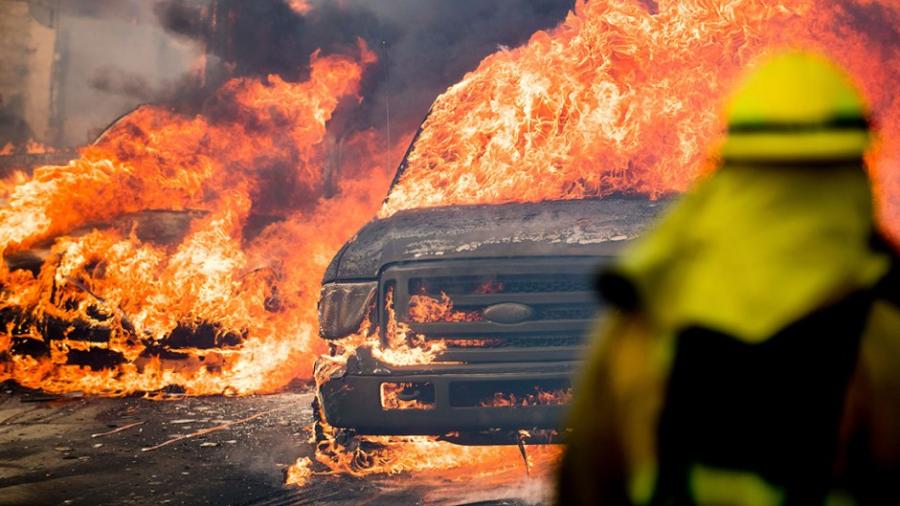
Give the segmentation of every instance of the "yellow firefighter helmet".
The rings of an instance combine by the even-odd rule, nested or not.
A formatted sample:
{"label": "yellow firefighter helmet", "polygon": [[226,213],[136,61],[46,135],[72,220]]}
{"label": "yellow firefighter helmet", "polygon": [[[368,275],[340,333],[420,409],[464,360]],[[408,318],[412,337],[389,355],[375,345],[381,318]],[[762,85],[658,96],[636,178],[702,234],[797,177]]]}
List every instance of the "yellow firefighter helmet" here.
{"label": "yellow firefighter helmet", "polygon": [[728,137],[723,147],[722,156],[726,162],[772,163],[781,164],[818,162],[827,163],[856,160],[860,159],[869,142],[868,110],[858,90],[844,72],[822,56],[805,52],[787,52],[765,61],[751,73],[726,105],[726,117],[728,124]]}

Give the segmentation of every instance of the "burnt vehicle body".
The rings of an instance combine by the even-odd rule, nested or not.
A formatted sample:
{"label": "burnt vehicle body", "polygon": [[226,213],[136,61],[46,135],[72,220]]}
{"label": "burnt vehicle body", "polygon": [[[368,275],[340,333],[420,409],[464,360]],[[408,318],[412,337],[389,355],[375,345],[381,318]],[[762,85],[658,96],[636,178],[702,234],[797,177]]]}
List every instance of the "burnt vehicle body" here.
{"label": "burnt vehicle body", "polygon": [[[364,435],[432,435],[463,443],[513,442],[529,433],[532,442],[550,442],[561,424],[566,405],[565,396],[556,396],[560,402],[494,402],[498,399],[535,399],[542,393],[569,392],[574,372],[585,357],[588,331],[601,308],[593,292],[593,274],[599,265],[611,259],[655,217],[666,202],[626,196],[599,199],[457,206],[407,210],[369,223],[338,252],[325,274],[319,308],[321,336],[335,340],[354,333],[366,316],[383,340],[391,309],[396,319],[427,340],[443,340],[447,348],[432,363],[397,366],[377,360],[368,348],[357,348],[344,369],[319,385],[317,400],[328,425]],[[410,300],[417,294],[437,299],[446,293],[455,308],[470,317],[463,320],[418,322],[409,317]],[[405,409],[385,404],[382,394],[384,386],[399,387],[399,398],[417,405],[417,409]]]}

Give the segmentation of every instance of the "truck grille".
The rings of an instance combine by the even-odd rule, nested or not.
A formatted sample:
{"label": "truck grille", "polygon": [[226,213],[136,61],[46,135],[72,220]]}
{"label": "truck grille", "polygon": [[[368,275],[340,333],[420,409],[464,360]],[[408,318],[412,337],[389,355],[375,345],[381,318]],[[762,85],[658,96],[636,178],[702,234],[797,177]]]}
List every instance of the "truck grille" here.
{"label": "truck grille", "polygon": [[380,295],[382,312],[380,322],[387,322],[385,301],[390,290],[398,320],[407,323],[415,333],[430,339],[444,340],[448,347],[442,359],[466,362],[571,360],[579,358],[590,324],[598,314],[599,306],[592,289],[592,272],[603,259],[592,257],[556,257],[409,263],[389,267],[382,273]]}

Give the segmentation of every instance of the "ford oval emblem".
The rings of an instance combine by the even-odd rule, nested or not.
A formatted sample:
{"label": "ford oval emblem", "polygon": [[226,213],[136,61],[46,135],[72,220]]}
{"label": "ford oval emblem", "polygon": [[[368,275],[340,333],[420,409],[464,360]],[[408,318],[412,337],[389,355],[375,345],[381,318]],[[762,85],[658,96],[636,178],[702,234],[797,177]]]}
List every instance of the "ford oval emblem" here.
{"label": "ford oval emblem", "polygon": [[518,303],[500,303],[489,306],[483,310],[483,317],[487,320],[495,323],[506,324],[511,324],[523,322],[531,318],[534,312],[530,306]]}

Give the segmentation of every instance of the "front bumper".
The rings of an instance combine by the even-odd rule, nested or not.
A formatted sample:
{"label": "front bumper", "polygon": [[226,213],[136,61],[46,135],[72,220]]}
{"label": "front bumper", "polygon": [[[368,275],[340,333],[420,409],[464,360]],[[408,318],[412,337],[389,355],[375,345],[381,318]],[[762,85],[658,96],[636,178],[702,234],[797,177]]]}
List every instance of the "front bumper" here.
{"label": "front bumper", "polygon": [[[361,348],[349,359],[345,373],[332,378],[320,385],[318,395],[327,422],[334,427],[353,429],[357,434],[372,435],[446,435],[450,433],[470,433],[561,430],[567,405],[500,406],[485,406],[459,401],[460,392],[486,385],[519,384],[544,384],[569,385],[578,361],[475,364],[432,364],[412,366],[392,366],[376,360],[368,349]],[[429,409],[387,409],[382,405],[381,384],[386,383],[401,383],[430,384],[433,389],[433,398]]]}

